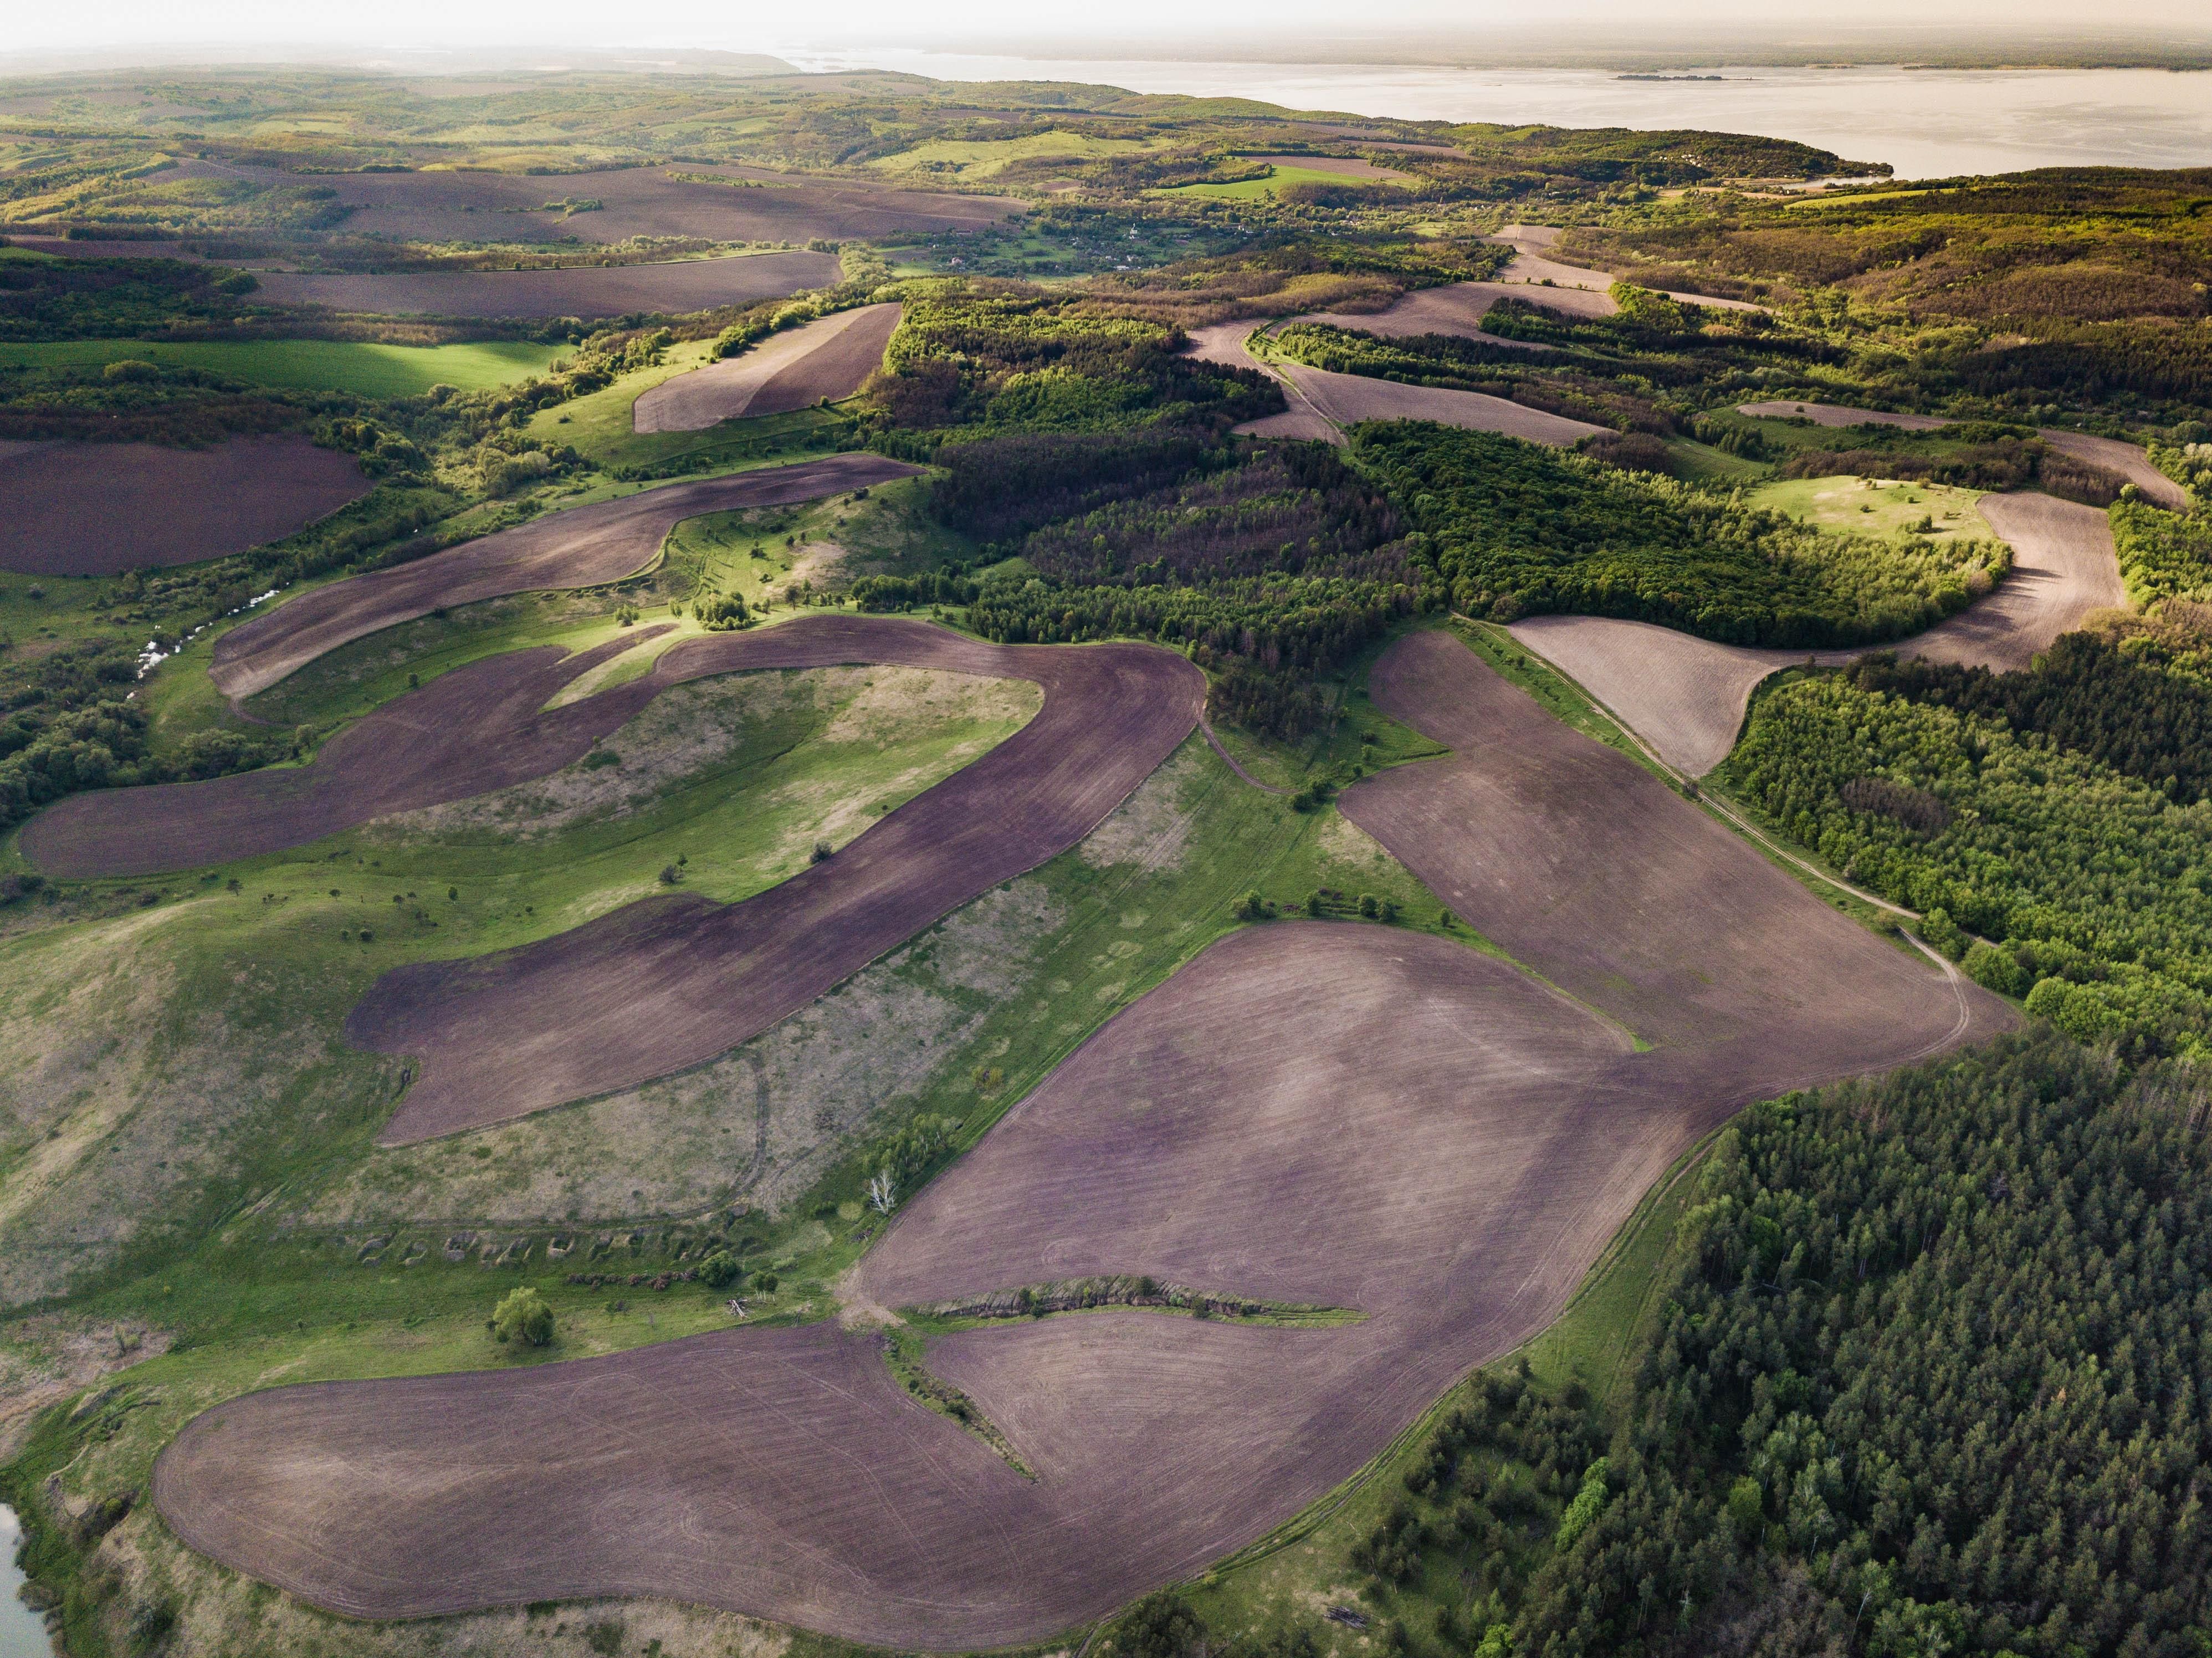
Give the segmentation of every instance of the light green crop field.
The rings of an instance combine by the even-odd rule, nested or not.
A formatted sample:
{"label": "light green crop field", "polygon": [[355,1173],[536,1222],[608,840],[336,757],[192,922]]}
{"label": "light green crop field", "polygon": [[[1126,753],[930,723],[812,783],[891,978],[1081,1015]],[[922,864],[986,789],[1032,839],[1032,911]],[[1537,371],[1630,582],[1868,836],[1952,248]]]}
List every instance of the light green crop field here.
{"label": "light green crop field", "polygon": [[927,183],[933,179],[951,178],[968,182],[994,177],[1013,161],[1049,158],[1085,159],[1140,152],[1162,146],[1142,139],[1100,137],[1071,131],[1048,131],[1012,139],[974,141],[937,139],[869,162],[872,168],[897,175],[915,175],[916,183]]}
{"label": "light green crop field", "polygon": [[1275,164],[1267,176],[1223,184],[1199,184],[1164,187],[1147,193],[1156,196],[1213,199],[1247,200],[1277,193],[1286,186],[1301,184],[1328,185],[1398,183],[1395,180],[1352,178],[1343,174],[1308,167]]}
{"label": "light green crop field", "polygon": [[97,364],[134,359],[207,371],[253,384],[283,389],[347,392],[377,398],[416,396],[441,383],[463,390],[487,389],[544,374],[567,347],[513,341],[480,342],[426,347],[312,339],[184,342],[104,339],[53,343],[0,344],[0,367],[47,367]]}
{"label": "light green crop field", "polygon": [[1760,487],[1750,494],[1750,503],[1829,529],[1898,541],[1917,535],[1970,540],[1998,539],[1977,509],[1981,491],[1908,481],[1868,481],[1854,475],[1777,481]]}

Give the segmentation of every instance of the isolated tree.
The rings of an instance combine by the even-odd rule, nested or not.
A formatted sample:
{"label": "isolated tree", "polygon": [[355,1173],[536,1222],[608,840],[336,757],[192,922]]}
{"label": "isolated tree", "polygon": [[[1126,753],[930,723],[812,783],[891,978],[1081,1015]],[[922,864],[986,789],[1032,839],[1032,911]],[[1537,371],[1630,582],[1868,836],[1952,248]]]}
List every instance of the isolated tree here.
{"label": "isolated tree", "polygon": [[523,1285],[513,1291],[499,1302],[487,1327],[501,1345],[517,1340],[538,1348],[549,1345],[553,1337],[555,1324],[553,1311],[536,1289]]}
{"label": "isolated tree", "polygon": [[897,1202],[896,1185],[891,1171],[886,1169],[871,1178],[867,1183],[867,1199],[870,1205],[880,1214],[888,1215]]}

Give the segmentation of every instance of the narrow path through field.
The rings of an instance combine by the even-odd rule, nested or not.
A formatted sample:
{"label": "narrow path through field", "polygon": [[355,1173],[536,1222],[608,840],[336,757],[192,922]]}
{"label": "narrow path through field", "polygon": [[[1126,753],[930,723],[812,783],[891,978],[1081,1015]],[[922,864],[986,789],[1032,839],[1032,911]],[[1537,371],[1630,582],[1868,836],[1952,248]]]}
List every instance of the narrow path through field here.
{"label": "narrow path through field", "polygon": [[868,1333],[837,1327],[732,1331],[605,1358],[507,1371],[276,1389],[220,1405],[191,1424],[155,1466],[154,1500],[189,1545],[327,1607],[363,1618],[406,1617],[551,1598],[663,1593],[881,1645],[938,1650],[1020,1644],[1069,1629],[1242,1546],[1352,1473],[1466,1368],[1508,1351],[1549,1321],[1651,1182],[1741,1102],[1838,1075],[1881,1069],[2010,1022],[2003,1005],[1888,946],[1836,915],[1631,761],[1561,726],[1446,635],[1421,633],[1386,652],[1371,680],[1377,705],[1455,750],[1365,780],[1343,796],[1345,813],[1404,857],[1464,918],[1571,995],[1503,961],[1429,936],[1352,923],[1275,923],[1232,934],[1104,1026],[954,1168],[905,1206],[856,1273],[856,1299],[887,1309],[1091,1273],[1145,1273],[1255,1299],[1359,1308],[1360,1323],[1306,1330],[1115,1310],[986,1326],[935,1341],[927,1365],[976,1402],[1037,1476],[1025,1480],[978,1439],[903,1395]]}
{"label": "narrow path through field", "polygon": [[857,451],[799,464],[663,486],[558,512],[418,560],[318,587],[252,616],[216,642],[210,674],[218,690],[234,700],[252,695],[339,645],[439,609],[536,589],[592,586],[621,580],[650,563],[676,522],[707,513],[801,501],[915,473],[918,467]]}
{"label": "narrow path through field", "polygon": [[1514,639],[1560,670],[1650,744],[1667,762],[1694,778],[1712,770],[1735,745],[1753,689],[1771,673],[1795,665],[1840,665],[1873,649],[1893,649],[1902,655],[2006,670],[2025,668],[2061,634],[2077,629],[2093,610],[2126,605],[2108,519],[2096,509],[2033,493],[1983,496],[1979,510],[2014,550],[2014,568],[1992,594],[1921,635],[1890,645],[1810,652],[1726,646],[1650,623],[1603,617],[1557,616],[1534,617],[1511,625]]}

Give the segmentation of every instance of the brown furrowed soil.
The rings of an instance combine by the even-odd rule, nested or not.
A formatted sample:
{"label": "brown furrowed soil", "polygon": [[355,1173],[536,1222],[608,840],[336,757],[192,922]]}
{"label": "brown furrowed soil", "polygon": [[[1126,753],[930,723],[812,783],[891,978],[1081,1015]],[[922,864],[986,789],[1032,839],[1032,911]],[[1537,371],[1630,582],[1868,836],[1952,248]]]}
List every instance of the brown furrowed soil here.
{"label": "brown furrowed soil", "polygon": [[[1568,675],[1675,767],[1693,777],[1712,770],[1733,747],[1754,687],[1771,672],[1797,663],[1835,667],[1867,653],[1865,649],[1793,652],[1725,646],[1655,625],[1608,618],[1562,616],[1530,618],[1511,627],[1515,639]],[[1993,593],[1919,635],[1881,648],[1942,662],[1986,665],[2000,671],[2025,668],[2061,634],[2078,629],[2092,610],[2126,605],[2106,515],[2095,509],[2031,492],[1984,496],[1978,507],[1993,530],[2014,547],[2014,568]]]}
{"label": "brown furrowed soil", "polygon": [[[572,237],[587,244],[614,244],[635,237],[684,237],[725,243],[865,240],[908,232],[977,228],[1026,210],[1024,203],[1007,198],[895,188],[866,180],[816,178],[753,167],[680,164],[552,175],[465,171],[331,174],[320,178],[350,210],[338,234],[434,242],[542,242]],[[185,167],[264,185],[297,185],[296,175],[262,167],[188,161]],[[597,201],[598,208],[564,213],[562,202]]]}
{"label": "brown furrowed soil", "polygon": [[556,513],[422,559],[319,587],[254,616],[222,636],[216,645],[210,674],[219,690],[235,700],[262,691],[313,659],[348,641],[444,607],[538,589],[593,586],[625,578],[651,562],[675,523],[702,513],[801,501],[912,474],[916,467],[856,451],[814,461],[660,487]]}
{"label": "brown furrowed soil", "polygon": [[620,653],[670,630],[665,624],[643,629],[574,657],[549,645],[468,664],[374,711],[325,743],[313,762],[298,768],[272,768],[203,781],[87,792],[67,797],[32,820],[21,836],[21,851],[38,867],[64,878],[132,875],[190,868],[290,848],[388,814],[470,798],[549,774],[572,762],[639,712],[659,687],[649,676],[546,713],[539,712],[564,686]]}
{"label": "brown furrowed soil", "polygon": [[[521,1370],[274,1390],[217,1406],[189,1425],[156,1465],[154,1498],[187,1543],[321,1605],[362,1617],[406,1616],[545,1598],[655,1592],[794,1622],[860,1642],[935,1650],[1012,1645],[1064,1631],[1246,1543],[1356,1471],[1453,1378],[1542,1328],[1653,1180],[1735,1106],[1802,1083],[1899,1064],[2008,1023],[2002,1004],[1860,932],[1632,763],[1557,725],[1445,635],[1421,634],[1388,652],[1372,679],[1378,705],[1461,748],[1450,760],[1395,768],[1348,791],[1344,805],[1491,935],[1582,998],[1584,1006],[1502,961],[1437,938],[1351,923],[1281,923],[1233,934],[1110,1022],[960,1163],[905,1207],[855,1277],[858,1300],[893,1309],[1096,1272],[1147,1274],[1230,1297],[1357,1309],[1361,1322],[1300,1329],[1121,1309],[980,1327],[933,1342],[928,1368],[975,1401],[1037,1476],[1025,1480],[979,1440],[903,1396],[862,1330],[737,1330],[611,1357]],[[1619,1020],[1659,1044],[1638,1053]]]}
{"label": "brown furrowed soil", "polygon": [[1455,336],[1516,350],[1542,351],[1552,348],[1490,334],[1480,325],[1492,307],[1503,298],[1525,299],[1577,315],[1610,316],[1618,308],[1609,296],[1576,290],[1531,293],[1520,286],[1491,282],[1472,282],[1409,292],[1387,309],[1372,314],[1322,313],[1302,316],[1294,320],[1394,338],[1425,335]]}
{"label": "brown furrowed soil", "polygon": [[1415,386],[1359,375],[1337,374],[1291,362],[1279,368],[1322,416],[1340,426],[1370,420],[1413,419],[1506,434],[1534,442],[1564,447],[1610,429],[1542,411],[1487,394]]}
{"label": "brown furrowed soil", "polygon": [[421,1072],[380,1138],[403,1145],[633,1085],[703,1061],[766,1029],[961,904],[1073,846],[1116,807],[1196,726],[1204,680],[1182,657],[1151,646],[994,647],[916,622],[838,616],[690,641],[663,653],[650,675],[571,708],[611,701],[624,720],[662,686],[708,675],[753,670],[879,663],[1032,680],[1045,691],[1043,709],[1022,731],[792,879],[733,906],[685,896],[646,901],[538,944],[475,960],[418,964],[386,975],[349,1016],[347,1037],[357,1046],[420,1059]]}
{"label": "brown furrowed soil", "polygon": [[139,444],[9,442],[0,446],[0,569],[40,575],[107,575],[131,569],[178,565],[220,556],[283,537],[368,493],[372,487],[350,455],[289,435],[238,437],[203,451]]}
{"label": "brown furrowed soil", "polygon": [[586,319],[636,313],[684,313],[784,295],[836,282],[842,268],[833,254],[790,252],[625,265],[586,265],[513,271],[473,270],[380,274],[258,272],[257,298],[281,305],[322,307],[346,313],[490,319],[571,316]]}
{"label": "brown furrowed soil", "polygon": [[[1558,240],[1559,233],[1555,228],[1509,225],[1490,240],[1515,247],[1516,256],[1499,274],[1507,284],[1549,285],[1555,289],[1587,289],[1604,293],[1620,278],[1602,270],[1565,264],[1549,258],[1549,252]],[[1731,310],[1765,311],[1767,307],[1751,301],[1675,290],[1660,290],[1678,302]]]}
{"label": "brown furrowed soil", "polygon": [[744,354],[668,380],[641,394],[633,405],[633,428],[639,432],[696,431],[738,416],[784,413],[850,397],[882,362],[886,345],[902,318],[902,307],[893,302],[832,314],[763,342]]}

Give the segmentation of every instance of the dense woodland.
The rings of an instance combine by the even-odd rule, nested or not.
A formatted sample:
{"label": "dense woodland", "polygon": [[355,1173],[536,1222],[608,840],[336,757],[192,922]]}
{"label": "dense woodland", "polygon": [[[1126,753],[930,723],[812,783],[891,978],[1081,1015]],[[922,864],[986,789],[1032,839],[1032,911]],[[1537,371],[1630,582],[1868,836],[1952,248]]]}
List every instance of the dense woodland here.
{"label": "dense woodland", "polygon": [[1424,538],[1415,554],[1432,563],[1458,611],[1504,622],[1547,611],[1596,614],[1662,623],[1729,643],[1792,647],[1851,645],[1907,635],[1954,612],[1991,587],[2008,564],[2004,550],[1987,544],[1893,543],[1821,532],[1725,495],[1492,434],[1402,421],[1361,428],[1352,451],[1358,463],[1401,501]]}
{"label": "dense woodland", "polygon": [[[2201,762],[2176,756],[2172,787],[2130,776],[2043,732],[1863,685],[1858,674],[1797,677],[1760,695],[1722,778],[1785,832],[1861,884],[1926,915],[1926,933],[1990,987],[2027,998],[2027,1009],[2085,1042],[2114,1042],[2127,1056],[2204,1054],[2212,1036],[2212,800],[2181,805],[2180,770]],[[2176,705],[2149,696],[2105,731],[2087,705],[2100,680],[2073,695],[2060,679],[2043,706],[2061,729],[2086,729],[2117,756],[2154,772],[2161,736],[2184,742],[2192,727]],[[1898,790],[1855,804],[1846,791],[1862,778],[1884,779]],[[1942,808],[1924,814],[1900,803],[1923,795]],[[1864,677],[1879,685],[1897,670],[1876,665]]]}
{"label": "dense woodland", "polygon": [[[2212,1152],[2201,1084],[2191,1070],[2160,1064],[2134,1072],[2046,1028],[1869,1083],[1851,1083],[1752,1108],[1722,1134],[1704,1163],[1651,1315],[1632,1349],[1620,1399],[1544,1391],[1509,1365],[1480,1374],[1457,1394],[1404,1473],[1395,1504],[1352,1553],[1386,1647],[1421,1655],[1744,1658],[1862,1653],[1881,1658],[1973,1653],[2033,1658],[2196,1658],[2209,1567],[2201,1472],[2212,1444],[2201,1401],[2212,1381]],[[1193,1658],[1200,1649],[1271,1655],[1283,1638],[1212,1631],[1155,1602],[1125,1625],[1121,1658]]]}

